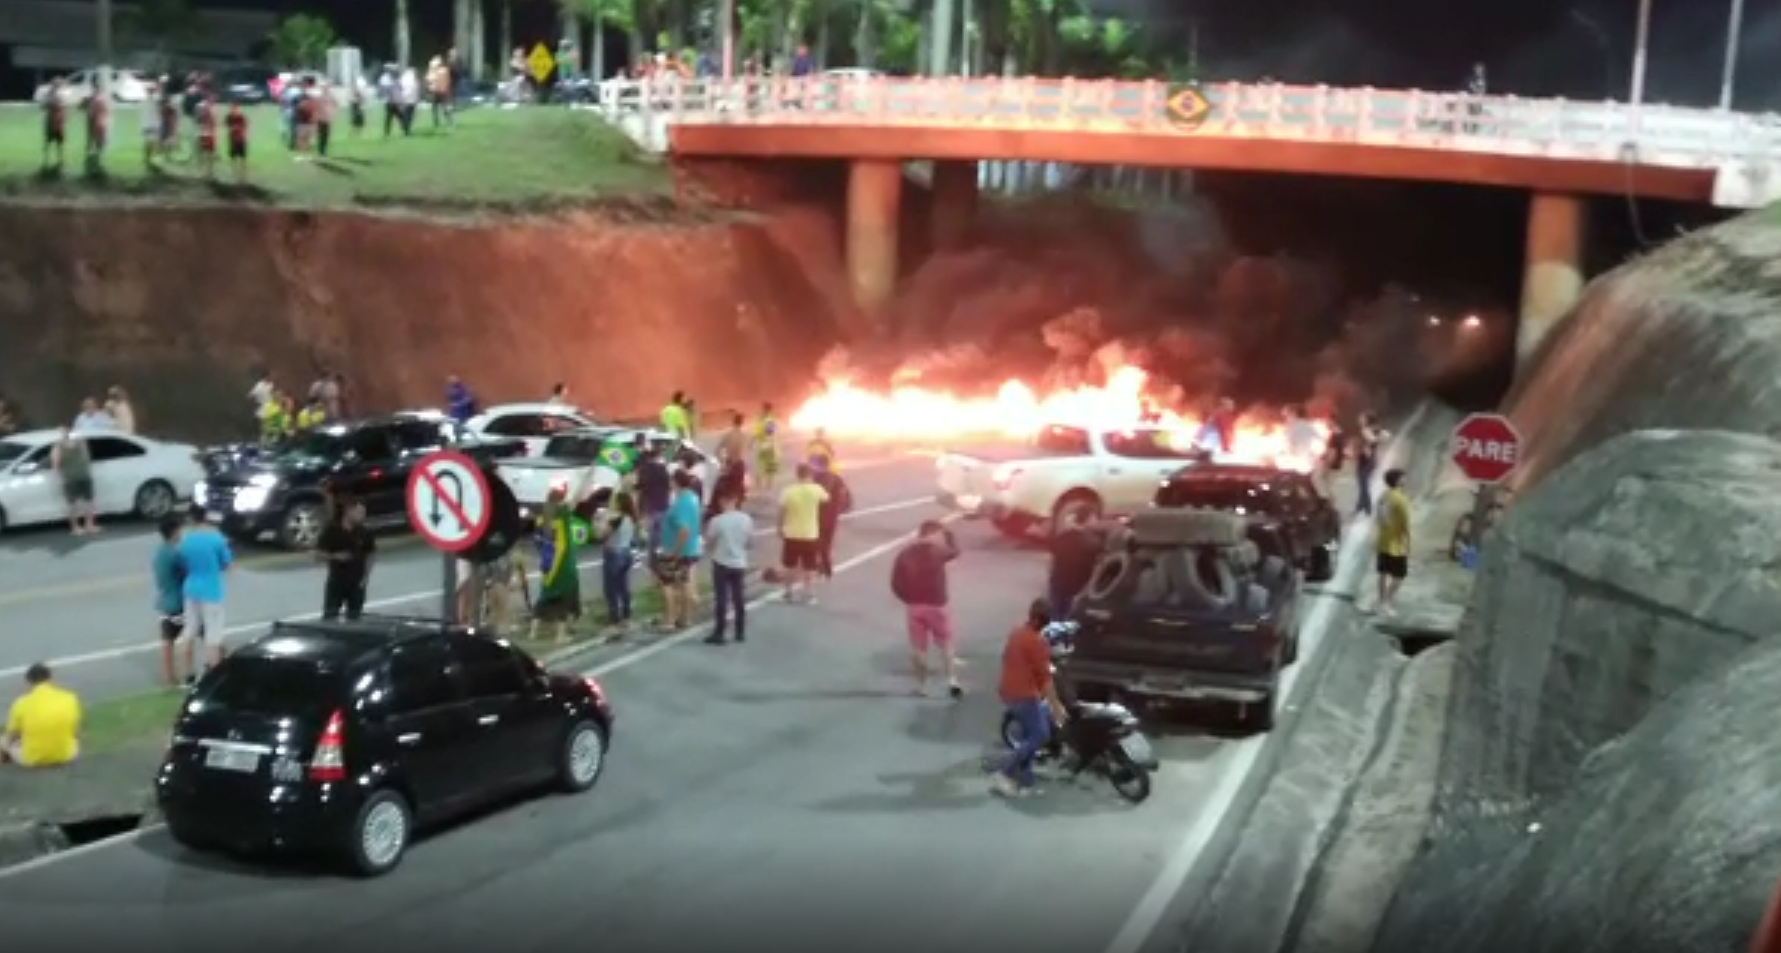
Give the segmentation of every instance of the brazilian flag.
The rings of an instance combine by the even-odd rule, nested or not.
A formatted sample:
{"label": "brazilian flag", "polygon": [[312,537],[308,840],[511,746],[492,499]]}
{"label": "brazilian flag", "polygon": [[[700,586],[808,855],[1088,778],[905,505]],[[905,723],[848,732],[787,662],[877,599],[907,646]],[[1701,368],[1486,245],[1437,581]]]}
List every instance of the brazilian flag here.
{"label": "brazilian flag", "polygon": [[599,464],[615,471],[621,476],[627,475],[634,470],[639,456],[638,450],[633,442],[626,440],[608,440],[602,444],[598,454]]}

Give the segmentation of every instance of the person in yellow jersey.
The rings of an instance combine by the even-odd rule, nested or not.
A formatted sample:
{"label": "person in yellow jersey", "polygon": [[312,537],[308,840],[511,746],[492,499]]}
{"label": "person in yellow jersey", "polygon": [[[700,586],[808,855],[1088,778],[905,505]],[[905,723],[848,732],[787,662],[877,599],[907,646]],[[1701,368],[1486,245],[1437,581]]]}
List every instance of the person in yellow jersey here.
{"label": "person in yellow jersey", "polygon": [[829,500],[829,494],[815,479],[814,471],[808,464],[799,464],[796,470],[796,481],[784,489],[779,498],[780,509],[779,532],[782,542],[781,563],[784,569],[785,602],[814,604],[814,579],[821,567],[821,506]]}
{"label": "person in yellow jersey", "polygon": [[818,471],[837,474],[841,471],[834,447],[826,437],[825,429],[819,427],[815,429],[812,437],[806,445],[805,462]]}
{"label": "person in yellow jersey", "polygon": [[683,392],[675,391],[668,404],[663,407],[660,418],[662,429],[672,436],[687,440],[692,440],[691,420],[685,406],[685,396]]}
{"label": "person in yellow jersey", "polygon": [[68,764],[78,757],[82,709],[78,695],[53,683],[51,669],[41,662],[29,666],[25,676],[27,691],[12,704],[3,737],[0,741],[0,764],[11,764],[27,768],[44,768]]}
{"label": "person in yellow jersey", "polygon": [[1379,501],[1376,519],[1376,536],[1377,612],[1386,615],[1395,614],[1395,596],[1408,574],[1411,539],[1411,503],[1403,486],[1405,474],[1403,470],[1394,468],[1386,472],[1382,478],[1387,489]]}
{"label": "person in yellow jersey", "polygon": [[763,403],[761,414],[756,423],[752,437],[759,487],[770,499],[775,490],[780,466],[779,431],[772,403]]}
{"label": "person in yellow jersey", "polygon": [[295,421],[295,429],[300,432],[316,429],[327,422],[327,410],[325,402],[321,395],[317,394],[311,396],[308,402],[298,411]]}
{"label": "person in yellow jersey", "polygon": [[289,399],[282,390],[275,390],[270,399],[261,405],[259,412],[260,432],[261,445],[270,448],[276,446],[291,434],[292,417]]}

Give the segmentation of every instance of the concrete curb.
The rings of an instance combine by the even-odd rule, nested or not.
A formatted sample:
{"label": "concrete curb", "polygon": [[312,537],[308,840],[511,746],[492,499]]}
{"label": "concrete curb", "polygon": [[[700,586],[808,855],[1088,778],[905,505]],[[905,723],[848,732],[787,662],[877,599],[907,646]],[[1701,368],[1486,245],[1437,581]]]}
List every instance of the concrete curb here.
{"label": "concrete curb", "polygon": [[28,862],[37,858],[65,850],[71,846],[67,838],[56,825],[45,822],[34,821],[0,827],[0,869]]}

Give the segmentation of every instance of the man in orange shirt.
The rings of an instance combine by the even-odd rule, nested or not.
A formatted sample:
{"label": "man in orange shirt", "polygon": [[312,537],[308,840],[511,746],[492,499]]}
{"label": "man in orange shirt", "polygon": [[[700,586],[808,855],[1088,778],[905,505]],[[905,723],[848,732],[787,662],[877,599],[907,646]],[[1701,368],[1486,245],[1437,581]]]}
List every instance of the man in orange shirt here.
{"label": "man in orange shirt", "polygon": [[991,778],[991,793],[1011,797],[1037,793],[1033,764],[1040,750],[1050,737],[1053,721],[1063,718],[1064,708],[1057,696],[1051,668],[1050,647],[1041,632],[1051,619],[1051,607],[1045,599],[1038,599],[1031,604],[1026,620],[1010,634],[1004,648],[999,692],[1006,709],[1021,724],[1021,742]]}

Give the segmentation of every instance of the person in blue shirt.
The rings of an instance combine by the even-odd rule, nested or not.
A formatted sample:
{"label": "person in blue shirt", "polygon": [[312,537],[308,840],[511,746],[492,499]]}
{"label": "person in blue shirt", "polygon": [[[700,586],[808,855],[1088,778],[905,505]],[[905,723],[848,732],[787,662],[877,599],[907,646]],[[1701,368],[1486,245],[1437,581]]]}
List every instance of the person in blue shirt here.
{"label": "person in blue shirt", "polygon": [[474,392],[456,376],[449,377],[446,394],[447,412],[451,418],[461,424],[466,422],[477,414],[477,403]]}
{"label": "person in blue shirt", "polygon": [[[184,520],[178,514],[169,514],[160,521],[158,529],[162,542],[156,549],[152,561],[152,572],[155,588],[155,609],[159,622],[158,628],[162,647],[163,676],[168,685],[177,686],[184,681],[175,662],[175,648],[184,630],[184,570],[177,550],[184,527]],[[184,667],[186,672],[193,672],[193,657],[188,643]]]}
{"label": "person in blue shirt", "polygon": [[224,534],[200,520],[181,533],[177,553],[185,573],[183,583],[185,624],[181,636],[189,656],[196,657],[200,644],[208,649],[203,653],[208,668],[220,663],[224,650],[224,606],[227,573],[233,563],[232,550]]}
{"label": "person in blue shirt", "polygon": [[690,623],[690,612],[696,600],[693,581],[694,569],[702,554],[703,508],[690,473],[683,469],[673,473],[674,494],[662,521],[656,557],[656,573],[663,587],[664,616],[661,625],[670,631],[684,628]]}

